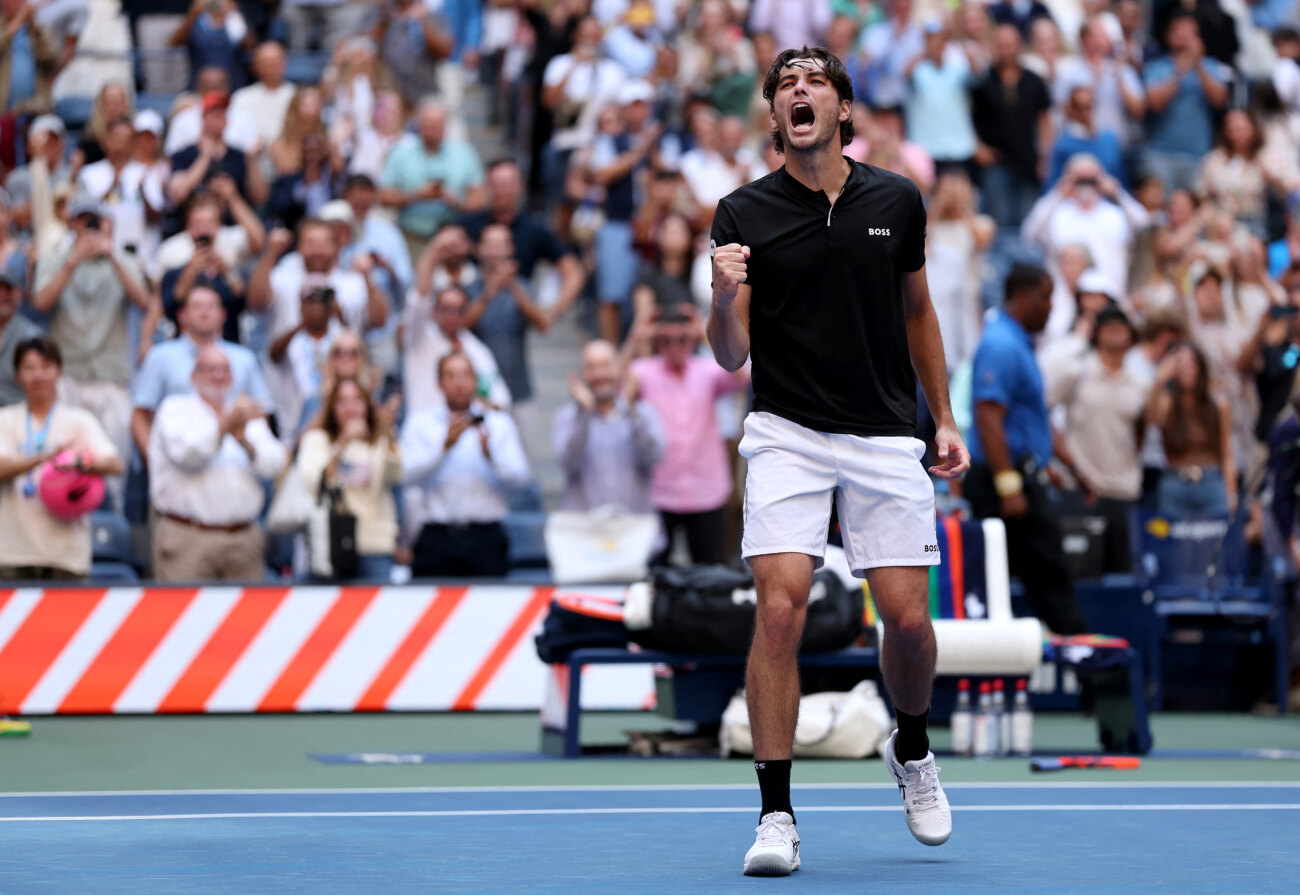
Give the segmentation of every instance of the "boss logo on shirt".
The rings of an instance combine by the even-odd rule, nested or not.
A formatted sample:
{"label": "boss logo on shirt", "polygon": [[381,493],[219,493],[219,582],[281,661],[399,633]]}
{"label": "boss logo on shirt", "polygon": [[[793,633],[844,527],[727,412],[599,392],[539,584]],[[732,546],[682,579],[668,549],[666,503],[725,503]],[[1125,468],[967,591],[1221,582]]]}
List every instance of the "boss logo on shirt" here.
{"label": "boss logo on shirt", "polygon": [[868,236],[890,236],[890,228],[868,228]]}

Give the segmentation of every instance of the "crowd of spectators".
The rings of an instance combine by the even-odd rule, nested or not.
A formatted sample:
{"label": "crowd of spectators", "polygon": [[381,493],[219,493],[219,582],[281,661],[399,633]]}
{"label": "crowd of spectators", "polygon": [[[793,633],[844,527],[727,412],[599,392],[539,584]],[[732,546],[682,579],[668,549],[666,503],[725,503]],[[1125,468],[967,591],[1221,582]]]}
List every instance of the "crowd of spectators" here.
{"label": "crowd of spectators", "polygon": [[[734,449],[749,382],[718,369],[702,340],[710,293],[709,228],[719,198],[780,166],[759,84],[768,65],[785,46],[828,45],[846,64],[856,92],[846,156],[913,179],[928,202],[927,265],[960,419],[973,427],[972,364],[1013,262],[1043,265],[1050,307],[1032,342],[1041,399],[1053,423],[1052,484],[1121,527],[1131,509],[1247,516],[1252,539],[1292,537],[1291,519],[1267,526],[1260,487],[1270,445],[1292,445],[1295,372],[1300,352],[1300,20],[1296,0],[953,0],[328,0],[145,2],[126,10],[142,44],[151,19],[172,22],[166,41],[188,58],[189,78],[163,114],[139,104],[140,82],[99,84],[86,122],[58,117],[51,84],[76,53],[86,13],[101,0],[0,0],[0,403],[27,409],[0,413],[0,564],[9,572],[87,573],[82,547],[16,556],[11,535],[46,512],[30,495],[35,464],[66,448],[109,477],[109,506],[152,528],[155,577],[250,577],[259,569],[267,500],[293,475],[312,499],[336,490],[357,522],[361,576],[388,576],[395,558],[419,574],[501,574],[508,568],[507,515],[537,499],[530,445],[553,445],[567,510],[612,505],[661,515],[664,533],[696,561],[733,561],[739,513]],[[594,339],[572,362],[571,405],[541,407],[527,348],[564,319]],[[472,89],[505,137],[506,152],[483,157],[462,112]],[[322,60],[311,79],[288,80],[294,59]],[[1113,533],[1106,568],[1125,569],[1129,555]],[[302,547],[269,562],[303,573]],[[1294,472],[1273,483],[1294,492]]]}

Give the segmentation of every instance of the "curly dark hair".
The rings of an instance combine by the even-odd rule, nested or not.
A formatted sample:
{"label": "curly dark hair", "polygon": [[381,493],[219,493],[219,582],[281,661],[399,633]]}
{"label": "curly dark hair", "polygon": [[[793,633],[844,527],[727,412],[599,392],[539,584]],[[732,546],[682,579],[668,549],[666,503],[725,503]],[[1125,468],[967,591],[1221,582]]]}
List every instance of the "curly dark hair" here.
{"label": "curly dark hair", "polygon": [[[842,61],[824,47],[810,48],[806,46],[799,49],[788,49],[778,55],[769,68],[764,78],[761,95],[768,102],[770,110],[774,108],[774,98],[781,71],[795,60],[813,60],[821,63],[830,81],[835,88],[841,101],[847,100],[852,103],[854,96],[852,80]],[[855,134],[851,118],[840,123],[841,146],[850,144]],[[778,130],[773,130],[771,135],[775,149],[780,154],[784,154],[784,142]]]}

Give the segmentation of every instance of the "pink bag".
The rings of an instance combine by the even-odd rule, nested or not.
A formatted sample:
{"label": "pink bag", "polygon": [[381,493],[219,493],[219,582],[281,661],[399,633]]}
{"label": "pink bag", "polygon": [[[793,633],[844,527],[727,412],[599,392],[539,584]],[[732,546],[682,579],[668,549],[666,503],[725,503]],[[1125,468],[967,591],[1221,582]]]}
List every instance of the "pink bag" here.
{"label": "pink bag", "polygon": [[75,468],[77,457],[74,451],[64,451],[43,466],[39,476],[39,494],[47,510],[55,517],[66,522],[72,522],[102,505],[105,494],[105,484],[102,477]]}

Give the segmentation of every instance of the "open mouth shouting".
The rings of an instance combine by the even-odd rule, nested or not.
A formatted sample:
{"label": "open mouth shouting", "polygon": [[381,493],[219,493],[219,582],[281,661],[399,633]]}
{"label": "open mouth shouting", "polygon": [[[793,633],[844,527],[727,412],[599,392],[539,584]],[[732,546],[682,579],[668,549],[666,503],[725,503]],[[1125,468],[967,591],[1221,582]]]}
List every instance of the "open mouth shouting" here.
{"label": "open mouth shouting", "polygon": [[797,101],[791,106],[790,117],[791,128],[794,134],[807,134],[813,130],[815,123],[815,109],[810,103],[803,101]]}

